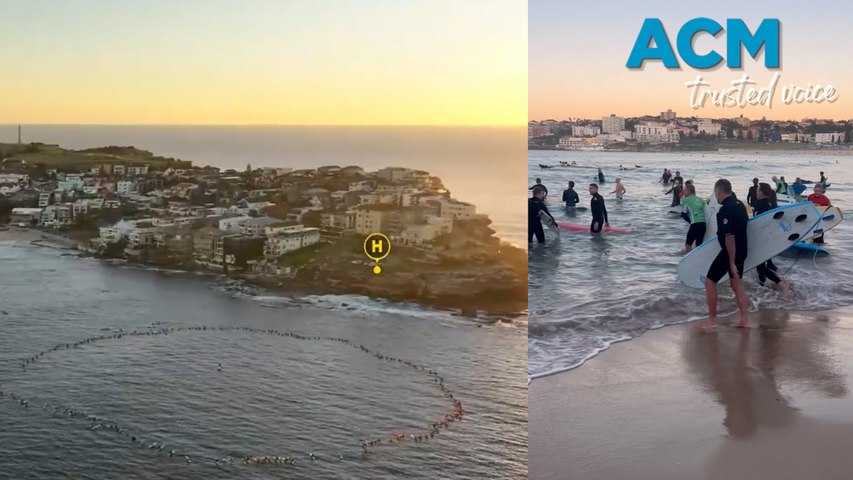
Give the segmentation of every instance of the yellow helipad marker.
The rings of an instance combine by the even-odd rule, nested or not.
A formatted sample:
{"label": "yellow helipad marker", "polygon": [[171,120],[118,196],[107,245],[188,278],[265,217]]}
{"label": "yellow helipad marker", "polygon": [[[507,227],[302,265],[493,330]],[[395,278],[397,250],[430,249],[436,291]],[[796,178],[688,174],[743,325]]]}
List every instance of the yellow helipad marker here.
{"label": "yellow helipad marker", "polygon": [[390,241],[387,236],[381,233],[372,233],[366,237],[363,246],[365,255],[375,262],[373,269],[373,273],[379,275],[382,270],[378,263],[390,253],[391,245]]}

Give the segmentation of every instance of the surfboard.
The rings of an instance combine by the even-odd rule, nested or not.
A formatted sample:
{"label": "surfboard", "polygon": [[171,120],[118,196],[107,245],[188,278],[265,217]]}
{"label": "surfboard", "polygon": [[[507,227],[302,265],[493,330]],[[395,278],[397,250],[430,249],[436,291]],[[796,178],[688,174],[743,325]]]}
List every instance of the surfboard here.
{"label": "surfboard", "polygon": [[[781,206],[750,219],[747,226],[748,246],[748,253],[744,266],[744,273],[752,269],[786,250],[811,232],[820,219],[820,213],[816,207],[808,201]],[[705,277],[712,262],[722,250],[716,238],[710,238],[701,245],[685,256],[678,264],[677,271],[680,281],[692,288],[704,288]],[[727,279],[729,275],[725,275],[721,282]]]}
{"label": "surfboard", "polygon": [[577,206],[570,207],[566,206],[565,209],[568,211],[572,211],[570,210],[577,211],[585,211],[589,209],[587,207]]}
{"label": "surfboard", "polygon": [[830,253],[822,247],[812,243],[798,242],[791,246],[792,250],[802,251],[807,253],[821,255],[827,255]]}
{"label": "surfboard", "polygon": [[[591,227],[587,226],[565,223],[558,223],[559,228],[568,230],[573,231],[585,231],[589,232]],[[620,227],[604,226],[602,229],[602,233],[629,233],[633,232],[633,228],[629,227]]]}
{"label": "surfboard", "polygon": [[679,217],[683,210],[683,206],[679,205],[675,205],[677,206],[671,206],[667,209],[669,214],[679,215]]}
{"label": "surfboard", "polygon": [[823,234],[827,231],[835,227],[843,221],[843,215],[840,209],[834,206],[828,207],[817,207],[821,215],[821,219],[810,234],[809,234],[805,240],[810,240]]}
{"label": "surfboard", "polygon": [[554,221],[548,214],[543,211],[539,211],[539,216],[543,224],[547,226],[551,230],[559,235],[559,231],[557,225]]}

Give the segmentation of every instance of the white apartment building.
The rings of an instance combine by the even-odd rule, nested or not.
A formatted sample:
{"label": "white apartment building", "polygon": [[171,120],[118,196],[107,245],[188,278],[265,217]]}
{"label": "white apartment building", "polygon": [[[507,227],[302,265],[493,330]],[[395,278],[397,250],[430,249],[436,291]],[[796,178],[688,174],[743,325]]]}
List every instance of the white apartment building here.
{"label": "white apartment building", "polygon": [[816,133],[814,136],[814,143],[836,143],[845,141],[845,133],[841,132],[834,132],[832,133]]}
{"label": "white apartment building", "polygon": [[238,216],[236,217],[224,218],[219,220],[218,225],[219,230],[227,232],[239,232],[241,229],[243,224],[247,222],[252,219],[252,217],[244,216]]}
{"label": "white apartment building", "polygon": [[353,210],[348,212],[340,213],[327,213],[321,215],[321,226],[330,228],[346,230],[352,230],[355,226],[356,213]]}
{"label": "white apartment building", "polygon": [[134,181],[121,180],[116,183],[116,193],[120,194],[124,194],[124,195],[136,192],[136,185]]}
{"label": "white apartment building", "polygon": [[602,127],[601,129],[603,133],[611,134],[615,134],[625,129],[625,120],[623,117],[619,117],[614,114],[609,115],[611,116],[602,117]]}
{"label": "white apartment building", "polygon": [[710,122],[712,121],[703,121],[698,124],[698,131],[701,135],[703,133],[707,135],[716,136],[720,135],[721,128],[721,124]]}
{"label": "white apartment building", "polygon": [[672,121],[676,119],[676,113],[674,112],[670,109],[669,109],[665,112],[661,112],[660,116],[661,120],[668,121]]}
{"label": "white apartment building", "polygon": [[279,232],[267,239],[264,245],[264,255],[269,258],[274,258],[289,252],[297,250],[318,243],[320,239],[320,233],[319,228],[301,227]]}
{"label": "white apartment building", "polygon": [[677,143],[679,140],[679,135],[672,127],[665,125],[650,123],[645,123],[641,124],[635,125],[634,132],[634,137],[638,142],[659,143]]}
{"label": "white apartment building", "polygon": [[127,235],[128,245],[132,247],[137,248],[148,245],[154,244],[155,238],[155,234],[159,228],[151,227],[149,228],[137,228],[130,231]]}
{"label": "white apartment building", "polygon": [[408,168],[396,167],[387,167],[376,172],[377,176],[382,179],[392,182],[396,182],[400,181],[404,179],[408,176],[409,170]]}
{"label": "white apartment building", "polygon": [[[600,134],[602,130],[598,127],[592,126],[572,126],[572,137],[594,137]],[[622,127],[624,128],[624,122]]]}
{"label": "white apartment building", "polygon": [[409,225],[399,234],[395,240],[399,240],[405,245],[420,246],[424,246],[429,244],[442,235],[452,233],[453,220],[450,218],[431,216],[426,217],[427,223],[418,225]]}
{"label": "white apartment building", "polygon": [[476,217],[476,207],[471,204],[451,199],[442,199],[440,203],[440,217],[455,219],[466,219]]}
{"label": "white apartment building", "polygon": [[355,209],[355,232],[361,234],[368,234],[382,231],[384,217],[387,210],[378,208],[374,206],[362,205]]}
{"label": "white apartment building", "polygon": [[145,166],[131,166],[127,167],[127,174],[132,175],[147,175],[149,167],[147,165]]}

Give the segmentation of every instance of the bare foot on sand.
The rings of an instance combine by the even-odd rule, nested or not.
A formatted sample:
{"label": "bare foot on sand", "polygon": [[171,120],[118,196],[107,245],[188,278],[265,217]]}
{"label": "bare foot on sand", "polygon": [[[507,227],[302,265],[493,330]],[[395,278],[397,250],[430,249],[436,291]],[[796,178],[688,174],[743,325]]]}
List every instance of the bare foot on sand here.
{"label": "bare foot on sand", "polygon": [[717,326],[717,324],[715,320],[709,320],[709,321],[699,324],[697,327],[700,331],[707,332],[713,331]]}

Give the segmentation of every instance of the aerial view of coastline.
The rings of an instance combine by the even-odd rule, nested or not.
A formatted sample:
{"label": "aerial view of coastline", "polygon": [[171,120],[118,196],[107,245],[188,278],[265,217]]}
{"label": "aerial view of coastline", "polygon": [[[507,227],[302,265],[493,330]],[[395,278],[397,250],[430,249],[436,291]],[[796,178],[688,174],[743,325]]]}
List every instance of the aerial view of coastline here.
{"label": "aerial view of coastline", "polygon": [[[521,225],[526,69],[526,5],[522,2],[332,2],[328,4],[214,1],[123,3],[30,1],[7,8],[2,38],[17,47],[0,55],[19,72],[0,81],[9,98],[0,114],[0,420],[0,478],[279,478],[310,479],[479,478],[518,479],[527,477],[527,391],[523,382],[527,355],[527,265]],[[30,35],[24,25],[38,19],[47,34]],[[435,72],[428,75],[410,59],[426,61]]]}
{"label": "aerial view of coastline", "polygon": [[[585,10],[543,0],[530,3],[530,57],[528,146],[529,314],[528,352],[530,479],[648,479],[848,478],[852,465],[841,447],[853,434],[853,358],[851,352],[853,237],[846,211],[852,206],[853,108],[849,67],[818,51],[824,41],[850,46],[849,38],[825,34],[841,20],[808,15],[791,5],[725,2],[704,6],[658,2],[635,9],[626,4],[589,5]],[[828,101],[783,102],[786,94],[801,86],[804,100],[819,86],[838,93]],[[699,76],[719,100],[696,106],[687,86]],[[737,83],[746,75],[755,82],[755,99],[773,96],[774,102],[741,103]],[[820,2],[846,16],[853,12],[842,2]],[[741,63],[734,57],[731,42],[742,41]],[[759,40],[750,44],[740,24]]]}

